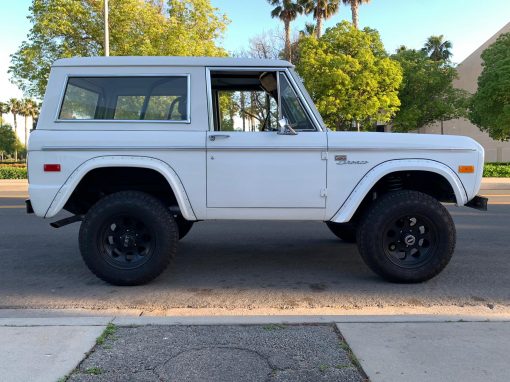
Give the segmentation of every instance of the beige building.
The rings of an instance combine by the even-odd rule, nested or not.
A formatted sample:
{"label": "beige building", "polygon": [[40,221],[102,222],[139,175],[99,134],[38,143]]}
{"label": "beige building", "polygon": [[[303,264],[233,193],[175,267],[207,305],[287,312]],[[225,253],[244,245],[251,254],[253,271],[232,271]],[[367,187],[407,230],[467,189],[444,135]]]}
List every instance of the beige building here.
{"label": "beige building", "polygon": [[[444,122],[444,134],[461,135],[468,136],[478,141],[485,148],[485,162],[510,162],[510,142],[494,141],[487,133],[480,131],[480,129],[465,119],[456,119]],[[480,56],[485,49],[495,42],[498,37],[502,34],[510,32],[510,22],[499,31],[463,61],[458,67],[458,79],[454,81],[454,86],[458,88],[466,90],[473,94],[477,89],[477,80],[482,71],[482,60]],[[419,132],[441,134],[440,123],[422,128]]]}

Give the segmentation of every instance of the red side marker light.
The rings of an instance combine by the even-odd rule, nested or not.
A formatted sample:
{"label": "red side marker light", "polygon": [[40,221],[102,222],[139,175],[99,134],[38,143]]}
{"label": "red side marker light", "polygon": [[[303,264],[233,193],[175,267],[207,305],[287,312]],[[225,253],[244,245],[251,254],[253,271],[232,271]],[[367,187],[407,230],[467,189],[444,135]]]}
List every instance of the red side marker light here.
{"label": "red side marker light", "polygon": [[44,171],[47,172],[60,172],[61,170],[61,165],[59,164],[44,164]]}

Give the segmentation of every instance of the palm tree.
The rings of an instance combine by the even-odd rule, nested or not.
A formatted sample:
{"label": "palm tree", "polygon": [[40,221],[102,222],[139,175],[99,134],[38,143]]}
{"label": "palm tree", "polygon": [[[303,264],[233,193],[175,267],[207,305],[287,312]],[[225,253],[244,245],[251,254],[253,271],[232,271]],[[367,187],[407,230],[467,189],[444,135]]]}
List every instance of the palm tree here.
{"label": "palm tree", "polygon": [[401,45],[396,49],[396,53],[404,52],[408,50],[407,46],[403,45]]}
{"label": "palm tree", "polygon": [[301,4],[293,2],[292,0],[267,0],[269,4],[275,7],[270,14],[274,18],[278,18],[284,23],[285,35],[285,58],[291,62],[291,32],[290,23],[296,19],[298,15],[302,14],[304,10],[303,6]]}
{"label": "palm tree", "polygon": [[300,0],[300,2],[303,6],[306,14],[313,13],[313,17],[316,21],[316,25],[315,29],[316,35],[319,39],[322,33],[322,27],[323,21],[328,19],[338,12],[339,8],[339,0]]}
{"label": "palm tree", "polygon": [[24,117],[24,142],[25,150],[27,146],[28,132],[28,120],[29,114],[28,110],[29,108],[28,99],[22,99],[21,102],[21,108],[19,111],[19,115]]}
{"label": "palm tree", "polygon": [[32,119],[32,126],[31,130],[33,130],[37,119],[38,118],[41,106],[41,103],[37,103],[34,99],[29,99],[29,106],[28,111],[29,115]]}
{"label": "palm tree", "polygon": [[443,34],[438,36],[430,36],[427,40],[422,50],[424,52],[434,61],[449,61],[452,55],[451,49],[453,44],[448,40],[444,40]]}
{"label": "palm tree", "polygon": [[355,28],[358,29],[358,14],[359,6],[365,3],[369,3],[371,1],[369,0],[342,0],[343,3],[351,7],[352,18],[352,22]]}
{"label": "palm tree", "polygon": [[20,102],[22,107],[19,113],[20,115],[24,116],[25,120],[25,126],[24,137],[25,149],[27,148],[29,132],[30,130],[28,124],[28,118],[31,117],[32,119],[32,128],[34,123],[35,118],[39,115],[39,109],[38,105],[35,100],[29,99],[24,99]]}
{"label": "palm tree", "polygon": [[0,102],[0,127],[3,126],[3,114],[6,114],[10,112],[10,108],[8,103]]}
{"label": "palm tree", "polygon": [[[12,99],[9,99],[8,103],[10,110],[10,111],[13,115],[14,119],[14,129],[16,137],[18,137],[18,133],[17,116],[21,114],[20,112],[22,109],[22,105],[21,101],[15,98],[10,98]],[[17,154],[17,150],[15,150],[15,160],[17,161],[18,157]]]}
{"label": "palm tree", "polygon": [[299,31],[299,35],[300,37],[311,36],[316,35],[316,25],[312,23],[305,23],[305,28]]}

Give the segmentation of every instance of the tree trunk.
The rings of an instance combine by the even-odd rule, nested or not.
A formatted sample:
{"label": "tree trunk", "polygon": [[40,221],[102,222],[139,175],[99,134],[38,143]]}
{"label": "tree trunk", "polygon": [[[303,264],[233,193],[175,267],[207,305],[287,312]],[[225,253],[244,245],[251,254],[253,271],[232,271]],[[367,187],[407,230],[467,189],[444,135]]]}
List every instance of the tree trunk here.
{"label": "tree trunk", "polygon": [[0,127],[3,126],[3,115],[4,114],[0,113]]}
{"label": "tree trunk", "polygon": [[[18,139],[18,132],[17,119],[17,115],[15,114],[13,114],[14,118],[14,129],[16,140]],[[18,153],[16,147],[14,152],[15,156],[15,160],[17,163],[18,157]]]}
{"label": "tree trunk", "polygon": [[104,0],[104,56],[109,56],[110,54],[109,41],[109,11],[108,0]]}
{"label": "tree trunk", "polygon": [[28,137],[28,116],[25,116],[25,128],[24,135],[25,139],[24,140],[25,150],[27,149]]}
{"label": "tree trunk", "polygon": [[288,19],[284,21],[285,35],[285,57],[290,63],[291,61],[291,38],[290,19],[289,21]]}
{"label": "tree trunk", "polygon": [[441,135],[444,135],[444,131],[443,120],[441,120]]}
{"label": "tree trunk", "polygon": [[317,38],[320,38],[322,34],[322,29],[323,19],[321,14],[317,14],[316,31],[315,30]]}
{"label": "tree trunk", "polygon": [[358,29],[358,9],[359,7],[358,0],[351,0],[351,8],[352,18],[352,22],[355,28]]}
{"label": "tree trunk", "polygon": [[245,96],[243,91],[240,92],[241,109],[242,123],[243,131],[246,131],[246,122],[245,107]]}

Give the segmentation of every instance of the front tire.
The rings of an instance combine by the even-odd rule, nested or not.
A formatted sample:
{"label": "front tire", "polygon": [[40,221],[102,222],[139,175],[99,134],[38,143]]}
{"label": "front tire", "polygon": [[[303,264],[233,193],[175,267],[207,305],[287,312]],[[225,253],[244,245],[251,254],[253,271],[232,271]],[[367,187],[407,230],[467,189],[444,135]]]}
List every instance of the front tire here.
{"label": "front tire", "polygon": [[455,248],[456,236],[454,223],[447,209],[435,199],[428,195],[415,191],[403,190],[386,194],[377,199],[365,214],[360,224],[357,234],[358,249],[365,263],[376,273],[385,279],[392,282],[409,283],[423,282],[432,278],[441,272],[451,259]]}
{"label": "front tire", "polygon": [[164,204],[156,198],[146,193],[135,191],[122,191],[107,196],[98,201],[87,213],[80,228],[79,238],[80,250],[85,263],[96,276],[109,283],[116,285],[140,285],[151,281],[163,272],[175,255],[178,238],[178,227],[173,217]]}

